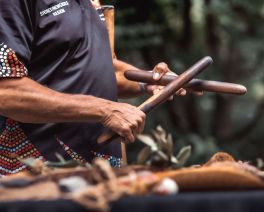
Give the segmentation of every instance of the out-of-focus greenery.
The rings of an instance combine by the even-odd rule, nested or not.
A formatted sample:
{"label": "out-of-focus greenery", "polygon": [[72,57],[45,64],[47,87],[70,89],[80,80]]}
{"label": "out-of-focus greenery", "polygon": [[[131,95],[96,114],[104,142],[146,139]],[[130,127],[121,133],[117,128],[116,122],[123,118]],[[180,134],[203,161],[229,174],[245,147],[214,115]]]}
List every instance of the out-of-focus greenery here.
{"label": "out-of-focus greenery", "polygon": [[[185,69],[204,56],[209,55],[214,58],[215,63],[199,77],[205,79],[224,81],[244,84],[248,89],[248,93],[244,96],[219,95],[211,93],[205,93],[203,97],[198,97],[191,95],[184,97],[176,97],[174,101],[165,104],[151,113],[148,117],[146,132],[160,124],[168,131],[172,133],[177,148],[191,144],[193,148],[192,163],[198,163],[204,161],[216,151],[227,151],[239,159],[255,161],[257,157],[264,158],[264,121],[263,117],[264,107],[264,0],[258,0],[160,0],[150,0],[146,1],[134,0],[119,0],[113,1],[105,0],[103,3],[116,5],[116,52],[118,57],[141,68],[150,69],[154,67],[157,62],[164,61],[177,73],[181,73]],[[141,146],[137,144],[129,147],[129,154],[132,159]],[[132,104],[139,104],[144,99],[136,99]]]}

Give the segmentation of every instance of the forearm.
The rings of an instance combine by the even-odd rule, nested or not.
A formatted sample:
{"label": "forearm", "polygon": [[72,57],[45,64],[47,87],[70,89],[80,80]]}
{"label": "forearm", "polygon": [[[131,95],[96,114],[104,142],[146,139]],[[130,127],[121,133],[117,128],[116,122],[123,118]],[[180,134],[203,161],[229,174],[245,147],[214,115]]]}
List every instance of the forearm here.
{"label": "forearm", "polygon": [[139,69],[135,67],[122,61],[115,59],[113,61],[116,72],[117,83],[118,87],[118,97],[121,98],[129,98],[138,96],[143,94],[143,93],[140,87],[139,83],[128,80],[124,77],[124,72],[127,70]]}
{"label": "forearm", "polygon": [[6,79],[0,80],[0,114],[2,115],[24,123],[48,123],[71,122],[78,122],[101,121],[108,106],[112,102],[91,96],[79,95],[73,95],[57,92],[41,85],[28,78],[23,78],[21,79]]}

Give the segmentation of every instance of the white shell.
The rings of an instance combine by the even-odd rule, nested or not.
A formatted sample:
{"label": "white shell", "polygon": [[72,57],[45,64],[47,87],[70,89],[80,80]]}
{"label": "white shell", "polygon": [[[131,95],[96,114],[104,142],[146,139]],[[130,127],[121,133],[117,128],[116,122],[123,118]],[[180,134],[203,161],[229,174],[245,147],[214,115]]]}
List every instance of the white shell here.
{"label": "white shell", "polygon": [[62,179],[59,181],[59,185],[60,187],[65,189],[69,191],[67,192],[78,192],[82,190],[86,187],[90,185],[81,177],[77,176],[73,176],[71,177]]}
{"label": "white shell", "polygon": [[154,191],[156,194],[167,195],[177,194],[179,192],[179,188],[176,182],[173,180],[169,178],[164,178],[166,179],[163,179],[157,187],[155,187]]}

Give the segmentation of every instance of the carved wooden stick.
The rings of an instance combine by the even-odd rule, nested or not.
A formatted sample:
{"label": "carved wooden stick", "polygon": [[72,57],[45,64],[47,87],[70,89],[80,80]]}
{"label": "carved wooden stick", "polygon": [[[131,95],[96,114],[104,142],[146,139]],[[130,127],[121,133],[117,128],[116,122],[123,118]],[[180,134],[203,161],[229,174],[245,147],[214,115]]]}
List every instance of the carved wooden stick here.
{"label": "carved wooden stick", "polygon": [[[196,79],[192,79],[188,84],[185,84],[184,88],[194,91],[203,91],[221,93],[240,95],[244,95],[247,91],[246,87],[242,86],[242,85],[230,83],[214,81],[209,81]],[[141,82],[158,85],[164,85],[164,86],[168,84],[177,78],[177,76],[171,76],[167,75],[162,77],[159,81],[155,81],[153,78],[153,74],[152,73],[148,71],[138,70],[130,70],[125,72],[125,77],[130,80],[132,81]]]}
{"label": "carved wooden stick", "polygon": [[[177,77],[177,78],[170,83],[162,90],[158,93],[149,98],[149,99],[139,106],[139,109],[146,113],[150,112],[153,109],[162,103],[169,99],[170,96],[173,95],[187,83],[191,80],[197,75],[210,65],[213,61],[211,57],[205,57],[196,63],[190,68]],[[105,133],[104,133],[98,138],[97,142],[100,144],[107,144],[120,136],[115,133],[114,132],[109,130]]]}
{"label": "carved wooden stick", "polygon": [[[106,5],[102,6],[102,7],[105,18],[105,21],[109,36],[110,46],[111,48],[112,58],[116,58],[115,51],[115,10],[114,6],[110,5]],[[127,163],[126,147],[124,143],[122,143],[121,147],[123,163],[125,166]]]}

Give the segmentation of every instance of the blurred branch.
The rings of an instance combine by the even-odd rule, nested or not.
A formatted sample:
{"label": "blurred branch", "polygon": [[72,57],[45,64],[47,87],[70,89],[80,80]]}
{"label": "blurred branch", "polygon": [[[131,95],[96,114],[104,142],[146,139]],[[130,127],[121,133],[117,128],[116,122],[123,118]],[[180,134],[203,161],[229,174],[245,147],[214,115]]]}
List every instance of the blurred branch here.
{"label": "blurred branch", "polygon": [[264,101],[263,101],[258,104],[258,105],[254,115],[252,119],[242,128],[229,137],[226,138],[226,140],[232,141],[236,141],[246,137],[252,133],[252,132],[258,124],[262,118],[264,114]]}
{"label": "blurred branch", "polygon": [[190,131],[190,132],[195,133],[199,133],[199,113],[197,107],[198,104],[197,103],[196,98],[192,95],[190,95],[186,97],[186,101],[184,107],[185,113],[184,113],[188,120]]}
{"label": "blurred branch", "polygon": [[189,48],[191,44],[192,40],[192,25],[191,14],[192,4],[191,0],[183,0],[183,23],[184,23],[183,27],[183,31],[180,45],[181,44],[183,48]]}
{"label": "blurred branch", "polygon": [[216,95],[215,98],[216,105],[215,108],[213,119],[214,117],[214,119],[212,127],[212,134],[216,136],[218,140],[221,140],[225,139],[231,135],[232,131],[232,109],[234,105],[234,100],[232,97],[228,97],[220,95]]}
{"label": "blurred branch", "polygon": [[188,96],[184,97],[174,97],[177,102],[177,104],[175,104],[171,101],[167,103],[167,109],[169,117],[176,129],[182,133],[199,133],[200,129],[200,125],[198,107],[197,109],[198,103],[197,105],[196,98],[192,95],[188,94]]}
{"label": "blurred branch", "polygon": [[252,14],[248,14],[250,13],[246,10],[247,9],[239,5],[232,3],[232,1],[230,1],[232,10],[238,15],[239,15],[241,21],[242,20],[243,20],[247,27],[246,28],[246,32],[247,34],[252,36],[256,34],[256,30],[253,23],[252,22]]}
{"label": "blurred branch", "polygon": [[220,40],[216,32],[216,19],[214,15],[210,10],[210,8],[211,0],[205,0],[206,14],[205,18],[206,22],[206,42],[211,51],[212,51],[213,55],[217,55],[218,49],[218,45]]}
{"label": "blurred branch", "polygon": [[166,105],[169,116],[168,116],[174,127],[181,133],[188,133],[189,129],[188,128],[188,124],[185,119],[184,120],[183,114],[180,110],[180,112],[176,111],[179,110],[181,108],[180,103],[180,102],[176,105],[172,102],[174,101],[168,101]]}

